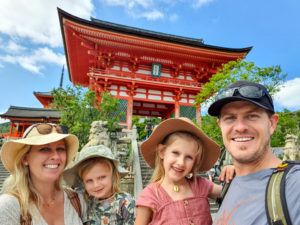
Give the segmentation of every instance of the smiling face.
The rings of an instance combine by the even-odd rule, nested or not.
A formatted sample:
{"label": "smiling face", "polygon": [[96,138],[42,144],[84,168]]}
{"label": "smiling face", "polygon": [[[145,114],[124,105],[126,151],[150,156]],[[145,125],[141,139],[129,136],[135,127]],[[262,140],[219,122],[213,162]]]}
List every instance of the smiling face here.
{"label": "smiling face", "polygon": [[254,104],[244,101],[237,101],[226,104],[222,109],[218,123],[222,131],[223,141],[226,148],[232,156],[235,162],[242,164],[250,164],[264,160],[267,152],[270,148],[270,139],[276,127],[278,121],[278,117],[276,114],[269,116],[267,112],[263,109],[254,105]]}
{"label": "smiling face", "polygon": [[189,173],[192,172],[198,153],[198,145],[196,141],[192,138],[187,136],[181,137],[176,136],[174,141],[171,141],[171,143],[166,145],[164,149],[160,151],[159,155],[163,162],[163,166],[165,173],[165,179],[167,179],[171,182],[176,183],[182,182]]}
{"label": "smiling face", "polygon": [[95,163],[95,164],[83,171],[81,177],[86,191],[89,195],[101,200],[101,199],[105,199],[110,197],[113,193],[113,172],[112,165],[107,161],[102,160],[104,161],[99,161]]}
{"label": "smiling face", "polygon": [[67,158],[66,146],[64,140],[59,141],[43,145],[33,145],[29,151],[24,157],[22,161],[23,165],[28,166],[29,168],[30,176],[33,182],[43,182],[41,183],[55,182],[59,179],[65,167]]}

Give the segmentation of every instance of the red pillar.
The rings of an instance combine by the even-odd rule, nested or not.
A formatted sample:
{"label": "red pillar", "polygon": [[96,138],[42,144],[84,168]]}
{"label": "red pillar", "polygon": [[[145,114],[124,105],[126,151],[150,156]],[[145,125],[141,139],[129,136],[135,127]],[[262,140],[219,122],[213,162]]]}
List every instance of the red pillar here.
{"label": "red pillar", "polygon": [[201,106],[200,105],[196,107],[196,121],[199,126],[201,126]]}
{"label": "red pillar", "polygon": [[180,116],[180,106],[178,101],[176,99],[175,101],[175,105],[174,114],[175,118],[179,118]]}
{"label": "red pillar", "polygon": [[133,106],[133,97],[131,96],[130,95],[128,100],[127,107],[127,113],[126,120],[127,128],[130,129],[132,128],[132,122]]}

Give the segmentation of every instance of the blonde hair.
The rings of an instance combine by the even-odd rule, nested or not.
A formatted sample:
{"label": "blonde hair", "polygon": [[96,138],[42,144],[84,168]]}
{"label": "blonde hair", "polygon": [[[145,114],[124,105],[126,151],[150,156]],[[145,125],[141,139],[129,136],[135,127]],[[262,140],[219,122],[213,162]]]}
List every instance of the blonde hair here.
{"label": "blonde hair", "polygon": [[202,161],[202,156],[203,156],[202,152],[203,146],[201,140],[197,137],[191,133],[183,131],[178,131],[180,132],[176,132],[172,133],[165,137],[163,141],[157,146],[156,145],[155,166],[154,171],[152,176],[150,182],[159,182],[159,183],[163,181],[165,175],[165,171],[163,165],[163,160],[160,158],[159,153],[164,150],[178,139],[178,138],[191,140],[195,142],[197,145],[197,152],[195,161],[192,169],[191,172],[194,175],[192,176],[194,180],[194,178]]}
{"label": "blonde hair", "polygon": [[[31,179],[30,174],[29,167],[24,165],[23,165],[22,161],[25,156],[31,149],[31,145],[26,145],[21,149],[20,149],[16,155],[14,162],[14,171],[10,175],[4,182],[2,190],[2,193],[8,194],[13,196],[17,198],[19,202],[21,215],[25,217],[31,215],[30,212],[33,212],[32,208],[35,205],[39,206],[41,203],[41,197],[39,193],[34,186]],[[58,191],[62,189],[62,174],[55,183],[55,187]]]}
{"label": "blonde hair", "polygon": [[112,173],[112,192],[115,193],[117,192],[118,194],[120,191],[120,175],[116,166],[113,161],[110,160],[103,157],[96,157],[85,160],[81,163],[80,164],[78,171],[78,174],[82,181],[83,179],[83,174],[91,170],[96,164],[101,163],[102,163],[108,166],[110,169]]}

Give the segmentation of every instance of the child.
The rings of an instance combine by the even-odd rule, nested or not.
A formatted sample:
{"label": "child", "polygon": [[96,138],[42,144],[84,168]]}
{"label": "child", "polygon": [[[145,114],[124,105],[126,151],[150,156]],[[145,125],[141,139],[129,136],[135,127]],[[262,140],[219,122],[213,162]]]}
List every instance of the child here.
{"label": "child", "polygon": [[187,118],[178,118],[176,119],[168,119],[160,123],[154,130],[149,139],[142,143],[141,150],[143,156],[145,160],[154,170],[151,182],[140,194],[137,203],[137,215],[135,223],[137,225],[151,224],[170,225],[200,225],[211,225],[212,223],[208,198],[214,198],[218,197],[221,191],[221,186],[215,184],[197,175],[197,173],[209,170],[217,160],[220,154],[219,146],[209,138]]}
{"label": "child", "polygon": [[133,225],[134,221],[134,214],[135,202],[133,198],[130,194],[121,192],[119,188],[120,182],[120,176],[122,176],[121,169],[118,165],[118,161],[114,157],[110,149],[102,145],[83,148],[72,165],[64,173],[64,177],[67,184],[73,187],[78,187],[83,184],[85,191],[87,203],[87,218],[84,218],[84,224],[93,225],[105,224],[116,225]]}

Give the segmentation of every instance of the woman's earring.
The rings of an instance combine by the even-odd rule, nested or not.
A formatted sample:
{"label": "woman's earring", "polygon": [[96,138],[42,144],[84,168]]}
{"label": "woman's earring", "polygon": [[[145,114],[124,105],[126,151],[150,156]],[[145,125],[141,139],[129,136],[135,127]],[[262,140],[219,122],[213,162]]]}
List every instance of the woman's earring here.
{"label": "woman's earring", "polygon": [[191,179],[193,177],[193,173],[189,173],[186,177],[187,179]]}

